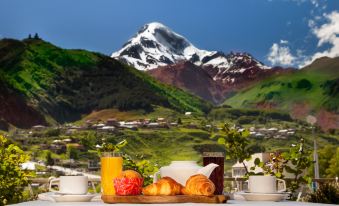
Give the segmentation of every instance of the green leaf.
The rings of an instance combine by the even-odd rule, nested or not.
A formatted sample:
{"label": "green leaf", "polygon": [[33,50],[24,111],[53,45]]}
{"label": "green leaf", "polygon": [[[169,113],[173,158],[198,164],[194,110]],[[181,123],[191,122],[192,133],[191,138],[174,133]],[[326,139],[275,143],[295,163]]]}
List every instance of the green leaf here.
{"label": "green leaf", "polygon": [[275,173],[275,175],[277,178],[281,178],[282,176],[283,175],[279,172]]}
{"label": "green leaf", "polygon": [[260,160],[261,159],[257,158],[254,160],[254,164],[256,165],[259,165],[260,164]]}
{"label": "green leaf", "polygon": [[225,143],[225,139],[223,138],[218,138],[217,142],[219,143],[217,144],[221,144],[224,145]]}
{"label": "green leaf", "polygon": [[294,173],[297,171],[288,166],[285,167],[286,172],[290,173]]}

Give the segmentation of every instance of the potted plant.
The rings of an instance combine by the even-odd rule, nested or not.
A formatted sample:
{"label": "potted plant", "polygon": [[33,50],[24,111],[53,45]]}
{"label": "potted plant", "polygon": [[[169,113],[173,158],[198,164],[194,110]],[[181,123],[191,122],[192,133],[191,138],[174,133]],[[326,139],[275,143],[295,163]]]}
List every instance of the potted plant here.
{"label": "potted plant", "polygon": [[[311,178],[303,173],[304,170],[311,165],[310,152],[304,149],[304,141],[301,137],[299,144],[295,145],[293,144],[288,152],[278,153],[272,154],[271,161],[267,164],[261,162],[259,158],[254,160],[254,167],[251,167],[249,171],[244,160],[250,160],[253,153],[254,153],[250,145],[250,134],[248,130],[239,131],[235,128],[230,128],[228,124],[224,124],[221,130],[217,134],[213,134],[212,137],[218,137],[218,143],[224,145],[226,150],[226,159],[233,159],[244,165],[245,172],[245,178],[249,178],[252,183],[252,188],[262,188],[261,186],[266,182],[271,185],[270,189],[264,191],[267,192],[274,192],[275,190],[273,186],[276,184],[276,179],[284,178],[284,171],[292,174],[295,177],[289,185],[288,190],[293,194],[292,199],[295,199],[295,191],[299,188],[300,184],[310,182]],[[257,167],[261,168],[262,172],[255,173],[253,170]],[[286,187],[285,182],[281,181],[284,185],[283,191]]]}

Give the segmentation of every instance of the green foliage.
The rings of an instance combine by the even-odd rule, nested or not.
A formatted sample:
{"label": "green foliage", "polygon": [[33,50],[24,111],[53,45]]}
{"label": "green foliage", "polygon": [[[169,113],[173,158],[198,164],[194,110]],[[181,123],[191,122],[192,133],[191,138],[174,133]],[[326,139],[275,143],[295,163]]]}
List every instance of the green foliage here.
{"label": "green foliage", "polygon": [[60,129],[56,129],[52,128],[45,131],[45,136],[50,137],[56,137],[60,135]]}
{"label": "green foliage", "polygon": [[339,98],[339,78],[335,78],[337,79],[329,80],[325,81],[321,86],[321,89],[322,87],[324,91],[323,93],[324,95],[328,95],[331,98],[326,99],[324,103],[324,104],[329,110],[336,111],[338,112]]}
{"label": "green foliage", "polygon": [[255,166],[251,167],[250,169],[255,171],[255,167],[258,167],[262,169],[264,171],[263,172],[258,174],[251,171],[250,173],[249,171],[249,175],[264,175],[262,174],[275,176],[278,178],[283,178],[283,172],[288,162],[282,157],[281,153],[277,152],[270,155],[270,159],[267,163],[261,162],[259,158],[256,158],[254,161]]}
{"label": "green foliage", "polygon": [[304,89],[309,90],[311,89],[313,85],[312,84],[309,80],[305,79],[302,79],[298,81],[297,84],[296,88],[300,89]]}
{"label": "green foliage", "polygon": [[[292,193],[292,194],[299,188],[300,184],[304,184],[309,183],[312,181],[311,177],[303,173],[312,165],[311,152],[310,150],[306,150],[304,144],[304,140],[305,139],[301,138],[300,143],[296,145],[292,145],[292,146],[288,152],[286,152],[282,153],[283,160],[284,159],[288,161],[285,166],[285,170],[289,173],[293,174],[294,178],[291,183],[289,189]],[[290,163],[291,165],[287,164]]]}
{"label": "green foliage", "polygon": [[69,159],[78,160],[80,156],[80,153],[78,149],[73,147],[74,146],[68,146],[67,148],[67,152]]}
{"label": "green foliage", "polygon": [[249,124],[256,120],[256,119],[255,117],[243,116],[241,117],[239,117],[237,121],[237,123],[241,125],[244,124]]}
{"label": "green foliage", "polygon": [[153,183],[153,180],[152,175],[159,169],[154,165],[152,164],[147,160],[136,161],[131,158],[130,156],[126,155],[123,156],[124,162],[124,170],[128,170],[129,169],[134,170],[138,172],[143,176],[144,180],[143,186],[146,186]]}
{"label": "green foliage", "polygon": [[[248,130],[244,130],[243,132],[239,132],[234,128],[230,128],[228,124],[226,123],[225,123],[221,131],[217,134],[218,140],[217,139],[218,144],[224,145],[226,150],[226,158],[227,160],[232,159],[244,164],[244,160],[248,159],[251,157],[251,153],[249,149],[249,145],[250,143],[249,138],[250,134]],[[248,174],[247,167],[245,167],[246,171]],[[213,135],[212,138],[214,137]]]}
{"label": "green foliage", "polygon": [[[329,144],[331,145],[327,145],[321,149],[318,150],[319,164],[319,171],[320,177],[334,178],[338,176],[339,176],[339,150],[337,146],[335,145]],[[312,172],[313,174],[313,169]]]}
{"label": "green foliage", "polygon": [[1,75],[0,84],[3,80],[7,87],[24,97],[26,101],[34,104],[32,108],[46,117],[46,119],[54,123],[57,122],[61,123],[78,120],[85,114],[91,111],[109,108],[117,108],[123,111],[141,109],[147,112],[153,111],[155,106],[161,106],[182,112],[187,111],[192,111],[198,113],[208,112],[211,105],[203,100],[174,87],[163,84],[157,81],[149,75],[101,54],[80,50],[70,50],[62,49],[42,40],[33,38],[22,41],[5,39],[0,41],[0,77]]}
{"label": "green foliage", "polygon": [[34,175],[30,172],[22,170],[20,164],[21,164],[29,160],[29,156],[24,153],[19,147],[14,145],[15,144],[10,144],[6,138],[0,135],[0,205],[8,204],[17,202],[21,200],[23,196],[24,187],[28,185],[29,181],[28,178]]}
{"label": "green foliage", "polygon": [[280,96],[280,92],[275,91],[271,91],[265,95],[265,100],[271,100],[275,98]]}
{"label": "green foliage", "polygon": [[122,148],[126,146],[128,142],[125,139],[120,142],[116,144],[109,143],[105,142],[103,144],[99,150],[99,154],[103,153],[104,152],[119,152]]}
{"label": "green foliage", "polygon": [[292,120],[289,114],[287,113],[275,111],[273,110],[269,111],[254,109],[240,109],[230,108],[218,107],[213,109],[212,109],[210,113],[208,115],[209,118],[213,118],[215,120],[234,119],[238,119],[238,121],[245,122],[252,122],[256,120],[262,119],[262,121],[266,121],[266,119],[270,119],[286,121],[290,121]]}
{"label": "green foliage", "polygon": [[337,206],[339,203],[339,184],[334,182],[330,183],[328,183],[320,184],[319,188],[314,192],[306,196],[306,201],[316,203],[336,204]]}
{"label": "green foliage", "polygon": [[81,137],[80,140],[81,145],[83,145],[85,149],[90,150],[94,150],[97,143],[97,139],[96,134],[95,132],[88,132],[84,134],[85,135]]}
{"label": "green foliage", "polygon": [[53,166],[54,164],[54,158],[53,160],[52,155],[50,151],[49,150],[46,154],[46,165],[49,166]]}
{"label": "green foliage", "polygon": [[339,109],[338,83],[339,73],[338,74],[339,58],[334,58],[332,59],[327,59],[320,63],[314,63],[307,68],[274,76],[259,82],[238,92],[234,95],[226,100],[224,104],[232,106],[234,108],[255,108],[268,106],[266,107],[270,110],[273,108],[281,111],[288,112],[292,110],[296,103],[303,103],[310,107],[311,110],[315,110],[326,109],[337,113]]}
{"label": "green foliage", "polygon": [[329,166],[326,170],[326,173],[328,177],[338,177],[339,175],[339,147],[337,147],[336,150],[335,154],[332,157],[329,161]]}

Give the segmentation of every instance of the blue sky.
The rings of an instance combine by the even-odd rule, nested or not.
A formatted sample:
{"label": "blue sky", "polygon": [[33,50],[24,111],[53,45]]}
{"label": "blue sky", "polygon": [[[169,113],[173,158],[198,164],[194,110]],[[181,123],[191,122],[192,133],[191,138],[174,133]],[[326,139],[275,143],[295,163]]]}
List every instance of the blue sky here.
{"label": "blue sky", "polygon": [[335,0],[222,0],[173,0],[169,1],[149,0],[71,0],[60,0],[56,1],[46,0],[0,0],[0,38],[8,37],[21,39],[26,37],[29,33],[38,33],[44,39],[64,48],[81,48],[108,54],[119,49],[142,25],[155,21],[161,22],[184,36],[199,48],[209,50],[218,50],[227,53],[231,51],[248,52],[261,61],[268,65],[299,66],[311,61],[314,57],[323,55],[334,56],[339,55],[339,32],[336,25],[339,29],[339,1]]}

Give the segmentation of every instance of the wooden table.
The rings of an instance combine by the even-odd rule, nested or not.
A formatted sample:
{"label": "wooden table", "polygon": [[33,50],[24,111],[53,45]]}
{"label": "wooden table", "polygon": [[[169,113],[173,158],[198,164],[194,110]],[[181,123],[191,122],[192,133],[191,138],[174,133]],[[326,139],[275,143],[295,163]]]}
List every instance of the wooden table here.
{"label": "wooden table", "polygon": [[[329,206],[329,204],[308,203],[291,201],[273,202],[269,202],[249,201],[230,200],[225,204],[212,204],[190,203],[180,203],[174,205],[182,206],[197,206],[204,205],[209,206],[214,205],[218,205],[251,206]],[[37,200],[39,201],[35,201],[25,202],[21,203],[12,205],[13,206],[109,206],[110,204],[106,204],[99,200],[84,203],[82,202],[63,202],[65,203],[58,202],[60,203],[45,201]],[[113,206],[137,205],[141,205],[145,206],[145,204],[111,204]],[[167,205],[165,204],[148,204],[146,205],[155,206],[162,206]],[[168,205],[173,205],[175,204],[166,204]]]}

